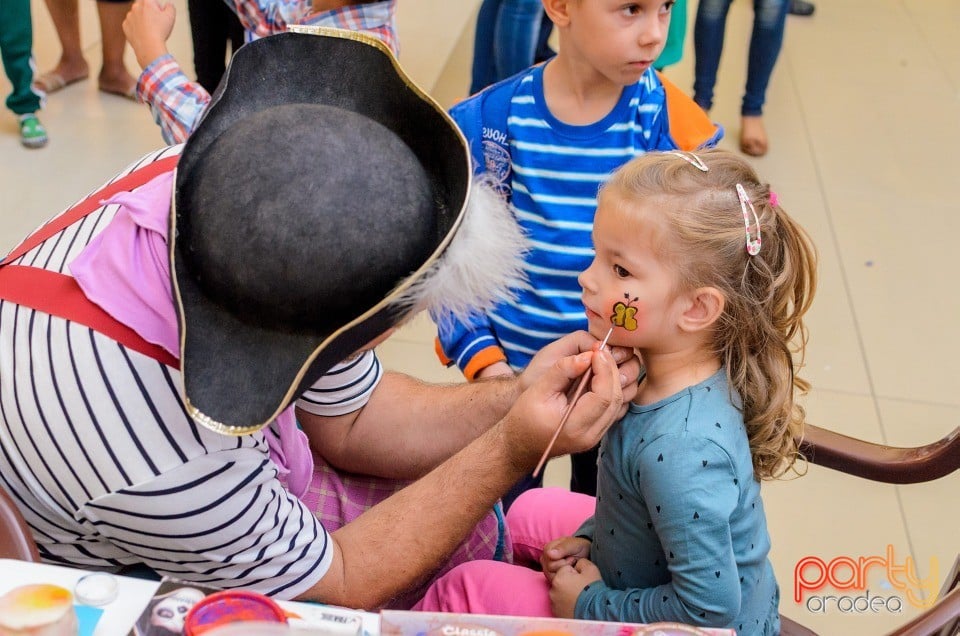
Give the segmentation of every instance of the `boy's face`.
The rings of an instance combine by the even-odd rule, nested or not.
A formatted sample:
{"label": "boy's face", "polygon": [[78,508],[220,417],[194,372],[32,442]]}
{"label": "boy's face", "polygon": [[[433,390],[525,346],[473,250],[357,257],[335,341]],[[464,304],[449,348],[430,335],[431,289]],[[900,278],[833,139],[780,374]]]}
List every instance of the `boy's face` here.
{"label": "boy's face", "polygon": [[560,53],[591,67],[612,82],[625,86],[637,82],[642,74],[650,67],[665,47],[673,0],[565,0],[568,18]]}
{"label": "boy's face", "polygon": [[674,268],[664,260],[663,247],[670,237],[653,204],[624,204],[616,193],[606,192],[601,196],[594,222],[593,237],[595,256],[591,264],[579,277],[589,332],[597,338],[603,338],[611,326],[615,328],[609,340],[609,344],[647,350],[671,346],[672,337],[676,334],[679,315],[682,311],[682,297],[677,292],[677,278]]}

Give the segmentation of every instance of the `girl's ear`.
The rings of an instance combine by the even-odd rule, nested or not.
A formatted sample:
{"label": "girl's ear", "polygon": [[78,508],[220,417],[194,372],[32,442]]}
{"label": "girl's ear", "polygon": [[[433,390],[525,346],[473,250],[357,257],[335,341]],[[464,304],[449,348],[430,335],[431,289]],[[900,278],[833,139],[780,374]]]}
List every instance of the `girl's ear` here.
{"label": "girl's ear", "polygon": [[725,298],[719,290],[713,287],[701,287],[690,292],[687,298],[688,305],[681,314],[679,320],[679,326],[681,330],[688,332],[702,331],[711,327],[722,315],[725,303]]}
{"label": "girl's ear", "polygon": [[556,27],[562,28],[568,25],[570,21],[569,5],[576,0],[542,0],[543,7],[547,15]]}

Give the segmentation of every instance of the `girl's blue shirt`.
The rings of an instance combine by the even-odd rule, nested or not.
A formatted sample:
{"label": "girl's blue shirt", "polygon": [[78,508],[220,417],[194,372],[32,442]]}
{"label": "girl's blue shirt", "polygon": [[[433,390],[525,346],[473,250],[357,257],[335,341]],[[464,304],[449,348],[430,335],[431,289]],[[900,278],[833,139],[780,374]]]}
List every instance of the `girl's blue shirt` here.
{"label": "girl's blue shirt", "polygon": [[599,567],[604,580],[591,585],[577,598],[576,618],[633,622],[677,621],[689,624],[733,628],[740,634],[775,634],[779,632],[778,587],[768,557],[770,542],[758,480],[754,479],[751,455],[738,397],[728,386],[724,367],[710,378],[651,405],[630,404],[627,415],[608,431],[600,447],[597,510],[576,534],[592,539],[591,560]]}

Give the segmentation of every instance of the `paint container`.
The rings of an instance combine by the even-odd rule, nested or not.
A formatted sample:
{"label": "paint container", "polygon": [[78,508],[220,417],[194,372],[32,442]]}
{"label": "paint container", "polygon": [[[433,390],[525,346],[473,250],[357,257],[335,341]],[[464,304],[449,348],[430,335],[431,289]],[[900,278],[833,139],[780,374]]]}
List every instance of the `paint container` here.
{"label": "paint container", "polygon": [[235,623],[253,622],[274,624],[285,627],[287,620],[284,611],[267,596],[247,590],[229,590],[209,595],[194,605],[185,618],[183,636],[197,636],[207,634],[215,628]]}
{"label": "paint container", "polygon": [[79,604],[100,607],[108,604],[116,600],[119,590],[117,578],[112,573],[98,572],[83,576],[77,582],[74,588],[74,593]]}
{"label": "paint container", "polygon": [[0,597],[0,636],[77,636],[79,627],[71,591],[59,586],[46,584],[34,584],[17,587]]}

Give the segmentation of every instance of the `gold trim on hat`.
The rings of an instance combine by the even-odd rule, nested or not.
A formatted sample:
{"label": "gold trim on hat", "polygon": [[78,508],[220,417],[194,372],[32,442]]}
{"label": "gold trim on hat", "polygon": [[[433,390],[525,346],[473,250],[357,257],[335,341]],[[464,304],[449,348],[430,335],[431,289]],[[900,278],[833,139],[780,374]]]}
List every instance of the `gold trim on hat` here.
{"label": "gold trim on hat", "polygon": [[239,436],[253,433],[260,430],[276,419],[276,418],[282,410],[277,413],[274,417],[265,424],[260,424],[246,427],[226,425],[215,420],[203,413],[192,404],[184,392],[184,400],[187,412],[194,421],[208,429],[221,434]]}

